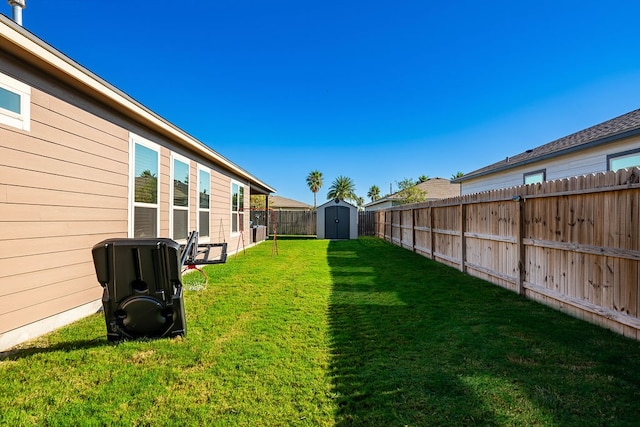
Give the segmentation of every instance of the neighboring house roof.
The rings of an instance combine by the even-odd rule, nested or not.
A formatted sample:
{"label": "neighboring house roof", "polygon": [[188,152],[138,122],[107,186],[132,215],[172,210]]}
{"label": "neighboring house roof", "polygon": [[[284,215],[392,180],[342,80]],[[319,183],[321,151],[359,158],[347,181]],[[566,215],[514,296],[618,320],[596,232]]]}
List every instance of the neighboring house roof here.
{"label": "neighboring house roof", "polygon": [[415,185],[425,192],[427,201],[455,197],[460,195],[460,185],[444,178],[433,178]]}
{"label": "neighboring house roof", "polygon": [[[459,196],[460,194],[460,184],[454,183],[448,179],[440,178],[431,178],[426,181],[416,184],[416,187],[420,189],[426,193],[426,197],[425,201],[430,201]],[[390,195],[364,205],[365,208],[370,208],[390,201],[393,207],[399,203],[399,191]]]}
{"label": "neighboring house roof", "polygon": [[548,159],[580,150],[593,147],[640,134],[640,109],[638,109],[604,122],[516,155],[466,174],[459,178],[454,179],[452,183],[459,183],[474,178]]}
{"label": "neighboring house roof", "polygon": [[294,210],[310,210],[314,207],[305,203],[295,200],[279,196],[269,196],[269,206],[271,209]]}
{"label": "neighboring house roof", "polygon": [[141,123],[178,144],[191,150],[249,182],[252,190],[261,194],[274,193],[276,190],[210,148],[203,143],[149,109],[109,83],[71,59],[7,17],[0,14],[0,42],[2,48],[31,65],[59,79],[73,88],[105,104],[129,118]]}

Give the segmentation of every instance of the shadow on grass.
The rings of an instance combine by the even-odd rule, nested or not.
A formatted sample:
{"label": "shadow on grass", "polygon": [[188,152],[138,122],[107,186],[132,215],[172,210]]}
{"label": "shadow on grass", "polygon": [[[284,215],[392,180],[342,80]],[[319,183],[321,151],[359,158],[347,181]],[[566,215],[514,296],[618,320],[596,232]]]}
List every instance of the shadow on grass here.
{"label": "shadow on grass", "polygon": [[329,311],[332,340],[332,372],[338,408],[336,425],[633,425],[640,415],[636,402],[640,394],[640,344],[554,311],[500,288],[376,239],[331,242],[327,253],[333,282]]}
{"label": "shadow on grass", "polygon": [[61,352],[67,352],[103,347],[108,345],[112,346],[116,344],[107,341],[106,337],[102,337],[92,339],[63,342],[53,345],[37,346],[31,346],[0,352],[0,360],[17,360],[30,357],[39,354]]}
{"label": "shadow on grass", "polygon": [[[314,234],[313,236],[307,235],[277,235],[277,239],[280,240],[316,240],[317,238]],[[271,235],[270,235],[268,240],[273,240],[275,236]]]}

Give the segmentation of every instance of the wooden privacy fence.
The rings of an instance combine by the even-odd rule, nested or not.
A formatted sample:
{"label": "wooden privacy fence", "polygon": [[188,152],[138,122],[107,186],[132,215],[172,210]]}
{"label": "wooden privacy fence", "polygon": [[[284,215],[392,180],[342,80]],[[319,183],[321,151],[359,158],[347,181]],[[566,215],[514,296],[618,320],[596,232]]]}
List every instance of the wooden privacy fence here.
{"label": "wooden privacy fence", "polygon": [[[250,210],[250,217],[253,225],[267,225],[267,218],[269,225],[269,234],[274,235],[274,221],[277,228],[277,234],[282,235],[317,235],[317,220],[316,211],[296,211],[274,210],[270,211],[258,210]],[[358,211],[358,236],[372,236],[376,235],[375,220],[375,212],[370,212]]]}
{"label": "wooden privacy fence", "polygon": [[640,182],[640,169],[634,168],[488,192],[419,204],[400,206],[376,213],[376,235],[398,245],[566,312],[575,316],[611,329],[626,336],[640,339]]}
{"label": "wooden privacy fence", "polygon": [[376,234],[375,223],[375,211],[358,211],[358,236],[373,236]]}
{"label": "wooden privacy fence", "polygon": [[277,225],[277,235],[316,235],[316,211],[282,211],[274,210],[270,217],[270,234],[274,234],[274,225]]}
{"label": "wooden privacy fence", "polygon": [[277,226],[277,235],[316,235],[316,213],[313,211],[274,210],[269,210],[251,209],[250,214],[252,225],[259,225],[264,226],[268,225],[268,235],[274,235],[274,225]]}

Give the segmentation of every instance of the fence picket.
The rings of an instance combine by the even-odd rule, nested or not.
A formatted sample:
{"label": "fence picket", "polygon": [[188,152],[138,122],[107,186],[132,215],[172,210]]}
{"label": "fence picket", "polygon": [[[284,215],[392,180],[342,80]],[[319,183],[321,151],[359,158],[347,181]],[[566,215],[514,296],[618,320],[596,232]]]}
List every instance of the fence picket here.
{"label": "fence picket", "polygon": [[408,247],[425,256],[475,275],[586,320],[609,328],[630,337],[640,339],[640,168],[601,173],[490,192],[486,192],[439,201],[393,207],[375,215],[376,225],[372,227],[376,235],[402,247]]}

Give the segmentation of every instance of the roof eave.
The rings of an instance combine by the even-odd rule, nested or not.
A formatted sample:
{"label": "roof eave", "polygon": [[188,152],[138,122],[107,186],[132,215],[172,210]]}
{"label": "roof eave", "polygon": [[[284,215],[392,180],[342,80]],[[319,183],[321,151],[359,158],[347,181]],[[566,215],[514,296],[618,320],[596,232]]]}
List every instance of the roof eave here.
{"label": "roof eave", "polygon": [[451,180],[452,183],[461,183],[468,180],[512,169],[517,167],[524,166],[575,152],[605,144],[630,137],[640,135],[640,128],[636,128],[630,130],[596,139],[592,141],[535,157],[530,158],[505,164],[476,174],[471,173],[455,179]]}
{"label": "roof eave", "polygon": [[169,122],[126,94],[51,46],[7,17],[0,14],[0,29],[0,48],[55,77],[72,87],[153,130],[175,142],[200,154],[220,166],[247,180],[256,188],[260,187],[263,192],[276,192],[274,188],[259,180],[243,169],[210,148],[203,143]]}

